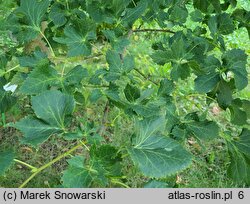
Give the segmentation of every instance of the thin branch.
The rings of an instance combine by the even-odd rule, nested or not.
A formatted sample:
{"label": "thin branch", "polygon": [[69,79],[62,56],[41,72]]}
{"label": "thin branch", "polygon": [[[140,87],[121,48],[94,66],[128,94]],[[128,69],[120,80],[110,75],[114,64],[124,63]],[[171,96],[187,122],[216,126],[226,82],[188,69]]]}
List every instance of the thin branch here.
{"label": "thin branch", "polygon": [[14,66],[14,67],[7,70],[4,74],[8,73],[20,67],[19,63],[18,65]]}
{"label": "thin branch", "polygon": [[131,188],[129,186],[117,180],[111,180],[112,183],[120,185],[126,188]]}
{"label": "thin branch", "polygon": [[82,144],[81,142],[79,143],[75,146],[66,152],[60,155],[48,163],[44,165],[39,168],[27,179],[18,187],[20,188],[24,188],[30,181],[31,180],[38,174],[45,169],[49,167],[63,158],[69,155],[80,147],[82,147],[84,142]]}
{"label": "thin branch", "polygon": [[134,33],[139,32],[161,32],[174,34],[177,33],[171,30],[165,29],[136,29],[131,31]]}
{"label": "thin branch", "polygon": [[138,69],[136,68],[134,68],[135,71],[141,75],[144,79],[148,80],[154,84],[158,86],[159,84],[156,82],[152,80],[142,72]]}
{"label": "thin branch", "polygon": [[23,165],[30,168],[31,169],[33,170],[31,171],[35,171],[33,172],[37,171],[37,168],[27,163],[17,159],[14,159],[14,161]]}
{"label": "thin branch", "polygon": [[44,39],[49,47],[50,50],[53,58],[54,57],[56,56],[54,51],[49,41],[42,31],[39,30],[41,35]]}

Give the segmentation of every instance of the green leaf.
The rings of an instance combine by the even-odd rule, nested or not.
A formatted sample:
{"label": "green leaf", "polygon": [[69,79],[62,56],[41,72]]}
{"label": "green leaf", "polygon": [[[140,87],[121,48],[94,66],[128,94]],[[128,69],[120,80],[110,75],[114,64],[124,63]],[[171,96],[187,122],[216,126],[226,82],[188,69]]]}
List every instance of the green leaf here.
{"label": "green leaf", "polygon": [[50,0],[44,0],[40,1],[36,0],[21,0],[19,10],[25,14],[28,20],[30,25],[40,30],[41,22],[42,21],[44,16],[47,11],[50,4]]}
{"label": "green leaf", "polygon": [[126,11],[126,13],[122,20],[125,24],[126,25],[131,26],[138,18],[142,16],[142,15],[146,9],[148,4],[147,1],[140,1],[137,5],[136,7],[132,8],[128,8],[124,11]]}
{"label": "green leaf", "polygon": [[93,179],[90,171],[86,168],[85,167],[84,162],[84,158],[80,156],[76,156],[68,160],[69,166],[63,173],[62,179],[63,183],[63,186],[67,188],[79,188],[90,187],[91,184]]}
{"label": "green leaf", "polygon": [[120,176],[120,174],[116,172],[117,168],[116,163],[121,160],[118,153],[117,155],[117,150],[113,147],[109,145],[104,145],[98,148],[91,149],[90,153],[92,158],[87,162],[82,156],[76,156],[68,160],[69,166],[64,172],[62,179],[64,187],[71,188],[77,188],[90,187],[93,182],[97,183],[102,186],[106,186],[108,183],[108,176]]}
{"label": "green leaf", "polygon": [[65,10],[67,9],[63,7],[62,4],[56,3],[54,3],[51,8],[51,11],[49,13],[49,17],[53,22],[55,25],[55,26],[59,27],[63,25],[67,22],[66,14]]}
{"label": "green leaf", "polygon": [[149,119],[141,121],[136,124],[136,137],[133,143],[133,147],[129,148],[128,150],[131,157],[136,166],[140,167],[139,168],[145,176],[160,178],[172,175],[184,169],[190,165],[192,158],[189,152],[182,148],[177,142],[170,138],[163,135],[159,132],[164,130],[165,123],[165,119],[162,117],[154,120],[149,120]]}
{"label": "green leaf", "polygon": [[2,87],[0,87],[0,113],[2,113],[7,112],[14,104],[15,106],[16,100],[17,98],[14,96],[12,96],[11,92],[8,92],[2,89]]}
{"label": "green leaf", "polygon": [[[54,37],[53,39],[57,42],[62,44],[66,44],[68,48],[68,57],[73,57],[81,55],[86,56],[90,55],[91,53],[91,46],[89,42],[90,40],[95,39],[95,34],[92,30],[88,29],[90,30],[87,29],[89,25],[85,25],[86,30],[78,30],[72,26],[66,26],[64,30],[65,37]],[[86,22],[86,24],[90,24],[90,22],[86,21],[85,21],[82,23]]]}
{"label": "green leaf", "polygon": [[190,67],[188,62],[189,62],[192,57],[193,59],[193,54],[190,52],[195,48],[193,47],[188,50],[188,48],[189,42],[185,39],[184,41],[184,38],[181,33],[176,33],[173,37],[169,39],[169,43],[168,47],[171,47],[164,50],[157,51],[152,55],[151,56],[153,60],[157,63],[161,65],[163,65],[166,63],[171,62],[172,66],[171,75],[170,74],[172,80],[176,81],[180,78],[182,79],[186,79],[190,74]]}
{"label": "green leaf", "polygon": [[221,13],[223,14],[219,14],[217,17],[218,30],[221,34],[226,35],[230,34],[231,32],[232,34],[235,28],[233,21],[229,14],[225,13]]}
{"label": "green leaf", "polygon": [[173,67],[173,69],[171,71],[171,75],[170,75],[173,80],[176,81],[180,78],[181,79],[183,80],[187,78],[190,74],[190,69],[188,65],[189,64],[175,64],[174,62]]}
{"label": "green leaf", "polygon": [[65,120],[67,116],[71,115],[74,109],[74,101],[72,96],[66,95],[58,91],[55,90],[51,91],[46,91],[37,96],[32,97],[31,101],[32,107],[35,113],[37,118],[29,116],[12,125],[14,127],[20,130],[24,135],[23,142],[31,144],[35,146],[43,142],[49,138],[53,134],[57,133],[61,133],[65,131]]}
{"label": "green leaf", "polygon": [[210,30],[212,34],[213,37],[215,34],[219,34],[226,35],[233,33],[235,29],[235,24],[234,26],[233,20],[228,13],[221,13],[214,16],[211,16],[208,21],[208,25]]}
{"label": "green leaf", "polygon": [[127,38],[127,36],[116,36],[115,32],[112,30],[106,30],[102,31],[105,36],[110,42],[111,46],[113,47],[116,52],[122,53],[124,49],[128,46],[130,42]]}
{"label": "green leaf", "polygon": [[248,159],[241,153],[236,149],[234,148],[232,144],[228,143],[229,147],[229,153],[231,160],[230,167],[229,165],[228,172],[229,176],[236,182],[240,184],[245,184],[243,183],[250,184],[250,170],[249,159]]}
{"label": "green leaf", "polygon": [[204,17],[201,11],[200,10],[196,10],[190,13],[191,19],[192,21],[197,22],[202,22],[202,21]]}
{"label": "green leaf", "polygon": [[173,92],[175,86],[173,82],[172,81],[167,79],[162,79],[164,80],[161,80],[159,89],[158,90],[158,95],[163,97],[167,97],[168,96]]}
{"label": "green leaf", "polygon": [[247,72],[245,66],[246,65],[245,62],[235,62],[235,63],[231,65],[230,70],[234,73],[235,85],[238,90],[241,90],[245,88],[248,84]]}
{"label": "green leaf", "polygon": [[171,50],[157,50],[159,51],[155,51],[151,56],[151,57],[155,63],[159,64],[160,65],[164,65],[166,63],[171,62],[172,56]]}
{"label": "green leaf", "polygon": [[128,105],[130,105],[127,102],[121,99],[119,90],[115,87],[116,88],[111,88],[105,91],[105,95],[109,98],[110,101],[118,107],[120,108],[124,108]]}
{"label": "green leaf", "polygon": [[121,55],[117,52],[109,50],[110,51],[107,51],[106,55],[106,59],[109,65],[109,67],[110,71],[115,72],[120,72],[122,69],[122,62],[120,56]]}
{"label": "green leaf", "polygon": [[217,16],[210,16],[208,20],[208,23],[207,23],[212,36],[214,36],[218,31],[218,27]]}
{"label": "green leaf", "polygon": [[193,0],[194,9],[195,8],[196,8],[200,10],[205,13],[209,11],[208,10],[212,9],[211,8],[211,5],[209,1],[207,0]]}
{"label": "green leaf", "polygon": [[22,119],[12,126],[18,129],[24,134],[24,138],[21,140],[25,143],[32,144],[33,146],[37,146],[37,145],[46,141],[52,134],[61,133],[64,131],[59,127],[50,125],[36,118],[29,116],[27,117]]}
{"label": "green leaf", "polygon": [[20,91],[25,94],[30,94],[30,95],[34,94],[38,94],[43,92],[44,91],[48,90],[48,88],[52,85],[58,80],[57,71],[53,68],[49,66],[37,66],[28,76],[28,77],[24,82],[22,86],[20,87]]}
{"label": "green leaf", "polygon": [[220,80],[220,76],[219,73],[214,72],[206,75],[202,75],[198,76],[195,80],[195,90],[201,93],[207,93],[213,90]]}
{"label": "green leaf", "polygon": [[32,107],[37,117],[43,120],[49,124],[50,125],[58,127],[64,129],[65,120],[66,116],[71,115],[74,109],[75,104],[72,96],[66,95],[58,91],[54,90],[52,91],[48,91],[44,92],[38,96],[32,97],[31,101]]}
{"label": "green leaf", "polygon": [[38,51],[36,50],[33,54],[33,56],[23,56],[18,58],[20,66],[25,67],[36,68],[34,67],[40,66],[38,67],[48,66],[49,62],[48,58],[46,54],[40,51]]}
{"label": "green leaf", "polygon": [[102,166],[102,167],[105,171],[105,177],[113,176],[121,176],[122,174],[121,172],[122,168],[121,163],[122,159],[121,156],[122,156],[114,146],[108,145],[103,145],[99,146],[95,146],[91,148],[90,154],[91,158],[93,158],[95,159],[95,163],[97,163]]}
{"label": "green leaf", "polygon": [[238,138],[233,142],[236,147],[237,147],[240,152],[246,155],[250,156],[250,130],[245,128],[243,128],[241,134],[239,136],[239,140]]}
{"label": "green leaf", "polygon": [[207,74],[214,73],[217,71],[215,70],[221,69],[221,63],[219,59],[217,59],[214,55],[210,55],[206,57],[204,61],[204,64],[202,66],[202,71],[203,71]]}
{"label": "green leaf", "polygon": [[109,69],[107,74],[105,75],[105,79],[110,82],[118,79],[123,75],[129,73],[135,66],[133,57],[129,55],[126,55],[122,61],[120,54],[118,52],[109,50],[106,54],[106,59],[109,65]]}
{"label": "green leaf", "polygon": [[242,107],[245,112],[246,112],[247,116],[247,118],[249,118],[250,120],[250,101],[248,100],[243,99],[242,101],[241,99],[242,103]]}
{"label": "green leaf", "polygon": [[11,165],[14,159],[14,152],[11,150],[4,150],[6,151],[1,151],[0,154],[0,175],[3,175],[6,171]]}
{"label": "green leaf", "polygon": [[232,90],[228,83],[223,80],[221,80],[219,84],[218,89],[217,100],[219,105],[222,109],[226,109],[232,102],[233,99],[232,94]]}
{"label": "green leaf", "polygon": [[229,108],[231,115],[231,122],[234,124],[238,125],[242,125],[247,124],[247,114],[242,107],[243,105],[242,101],[241,100],[241,99],[236,98],[238,99],[234,99],[232,103],[229,107]]}
{"label": "green leaf", "polygon": [[66,140],[74,140],[81,139],[83,136],[84,135],[80,132],[69,132],[71,133],[67,133],[63,135],[63,138]]}
{"label": "green leaf", "polygon": [[175,38],[171,46],[172,55],[173,59],[178,60],[183,59],[183,57],[187,54],[186,51],[186,47],[184,39],[181,37],[180,37],[176,39]]}
{"label": "green leaf", "polygon": [[128,55],[124,57],[123,61],[122,61],[119,53],[114,51],[111,51],[109,50],[106,55],[106,59],[109,65],[109,68],[111,72],[116,72],[121,73],[126,72],[126,73],[130,71],[134,68],[134,61],[132,56]]}
{"label": "green leaf", "polygon": [[176,112],[176,107],[174,102],[173,104],[173,98],[171,97],[167,97],[166,100],[166,115],[167,123],[166,127],[167,131],[169,131],[170,132],[175,125],[181,122],[180,121],[180,120],[177,113]]}
{"label": "green leaf", "polygon": [[187,125],[187,130],[191,132],[193,134],[198,138],[202,140],[210,140],[215,138],[219,136],[219,129],[218,125],[214,122],[213,121],[209,121],[205,120],[206,121],[199,121],[201,122],[196,121],[185,124]]}
{"label": "green leaf", "polygon": [[65,75],[64,79],[64,83],[67,85],[76,85],[80,83],[82,79],[88,76],[88,72],[86,68],[84,68],[80,65],[78,65],[72,69]]}
{"label": "green leaf", "polygon": [[136,99],[140,98],[140,90],[135,86],[128,84],[127,84],[124,90],[124,93],[126,98],[129,102],[133,102],[137,100]]}
{"label": "green leaf", "polygon": [[223,55],[222,59],[224,63],[224,64],[228,69],[234,73],[235,85],[238,90],[241,90],[247,86],[248,82],[246,66],[247,60],[247,56],[243,50],[237,49],[233,49],[228,51]]}
{"label": "green leaf", "polygon": [[172,8],[170,8],[168,12],[169,14],[169,20],[177,23],[181,24],[185,23],[188,16],[188,9],[187,11],[186,7],[178,5],[179,4],[175,4]]}
{"label": "green leaf", "polygon": [[89,97],[90,102],[94,103],[100,99],[103,95],[102,91],[99,89],[94,89],[91,93],[91,95]]}
{"label": "green leaf", "polygon": [[186,138],[188,134],[187,135],[187,131],[186,128],[182,128],[181,126],[174,126],[173,130],[172,131],[172,135],[173,135],[175,139],[180,140],[182,140]]}
{"label": "green leaf", "polygon": [[[245,27],[247,29],[249,38],[250,38],[250,12],[248,8],[248,10],[242,9],[237,9],[233,12],[232,16],[235,20],[239,22],[238,28]],[[250,8],[250,4],[248,4],[249,9]]]}
{"label": "green leaf", "polygon": [[153,101],[151,102],[150,102],[145,105],[140,104],[136,104],[130,107],[134,111],[139,115],[140,115],[146,118],[150,117],[157,116],[160,114],[160,108],[161,104],[158,104],[157,101]]}

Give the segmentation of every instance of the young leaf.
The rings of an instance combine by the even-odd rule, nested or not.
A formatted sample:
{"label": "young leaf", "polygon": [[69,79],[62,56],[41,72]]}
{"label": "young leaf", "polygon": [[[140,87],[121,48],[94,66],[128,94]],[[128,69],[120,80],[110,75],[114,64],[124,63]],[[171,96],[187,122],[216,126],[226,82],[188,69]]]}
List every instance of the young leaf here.
{"label": "young leaf", "polygon": [[4,150],[6,151],[1,151],[0,154],[0,175],[3,175],[8,168],[9,168],[13,161],[14,157],[14,152],[10,150]]}
{"label": "young leaf", "polygon": [[88,169],[85,168],[84,162],[84,158],[80,156],[76,156],[68,160],[69,165],[68,169],[65,170],[62,177],[63,185],[64,187],[69,188],[79,188],[90,187],[91,183],[93,179],[91,173]]}
{"label": "young leaf", "polygon": [[145,176],[160,178],[172,175],[186,168],[191,163],[192,157],[181,145],[172,139],[168,137],[164,136],[159,133],[160,130],[164,130],[165,120],[162,116],[161,118],[154,120],[146,120],[138,122],[136,126],[136,130],[137,134],[134,142],[132,147],[128,149],[130,155],[133,161],[139,168]]}
{"label": "young leaf", "polygon": [[126,98],[129,102],[133,102],[137,100],[136,99],[140,98],[140,90],[135,86],[128,84],[127,84],[124,90],[124,93]]}

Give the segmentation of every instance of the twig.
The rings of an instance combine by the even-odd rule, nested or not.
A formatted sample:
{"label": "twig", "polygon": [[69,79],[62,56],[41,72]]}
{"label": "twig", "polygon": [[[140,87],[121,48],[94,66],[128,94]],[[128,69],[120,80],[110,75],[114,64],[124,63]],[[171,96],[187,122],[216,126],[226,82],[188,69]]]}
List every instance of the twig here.
{"label": "twig", "polygon": [[23,165],[31,169],[33,173],[34,170],[34,172],[38,170],[37,168],[27,163],[17,159],[14,159],[14,161]]}
{"label": "twig", "polygon": [[156,82],[152,80],[138,69],[136,68],[133,69],[140,74],[144,79],[148,80],[154,84],[158,86],[159,84]]}

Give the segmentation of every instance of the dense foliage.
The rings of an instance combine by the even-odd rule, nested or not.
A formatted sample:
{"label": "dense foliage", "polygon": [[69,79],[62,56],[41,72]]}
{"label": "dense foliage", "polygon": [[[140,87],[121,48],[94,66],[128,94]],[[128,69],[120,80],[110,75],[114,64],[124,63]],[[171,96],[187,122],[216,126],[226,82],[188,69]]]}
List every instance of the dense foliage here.
{"label": "dense foliage", "polygon": [[[237,183],[250,185],[250,134],[249,125],[250,101],[238,97],[237,93],[248,86],[247,55],[244,50],[237,48],[229,49],[225,44],[225,37],[239,29],[246,29],[250,36],[250,12],[238,6],[236,0],[108,0],[22,0],[17,2],[17,7],[6,15],[1,24],[1,36],[5,39],[1,42],[0,71],[0,112],[4,114],[19,103],[29,107],[22,113],[24,117],[3,126],[13,127],[22,132],[19,143],[38,148],[51,137],[72,142],[72,147],[56,157],[49,163],[37,168],[16,159],[15,151],[11,147],[0,150],[0,174],[4,174],[11,167],[13,162],[21,162],[32,169],[32,175],[20,186],[23,187],[40,172],[67,156],[71,156],[67,167],[63,172],[61,180],[64,187],[105,187],[119,185],[126,186],[126,177],[123,170],[123,160],[129,160],[146,177],[153,179],[152,185],[164,186],[164,180],[184,170],[192,164],[192,154],[185,145],[190,138],[195,138],[202,147],[203,141],[210,141],[220,137],[227,146],[230,162],[227,174]],[[194,91],[183,97],[202,97],[206,99],[205,107],[215,103],[223,110],[230,113],[231,125],[241,130],[238,136],[229,131],[222,130],[215,120],[205,110],[182,113],[178,106],[180,98],[176,96],[176,88],[180,82],[194,80]],[[157,33],[160,37],[152,45],[152,52],[148,51],[155,65],[166,71],[165,76],[153,79],[145,73],[143,69],[136,66],[136,58],[127,50],[131,44],[131,37],[136,33]],[[123,113],[114,117],[128,117],[133,124],[132,130],[128,129],[123,141],[118,141],[104,133],[107,126],[107,116],[110,110],[118,108]],[[104,104],[104,110],[99,123],[81,120],[77,115],[78,110],[84,110],[101,99]],[[99,59],[104,53],[106,62],[91,70],[82,66],[81,61],[93,58]],[[13,61],[17,63],[13,68],[9,68],[8,64]],[[79,153],[81,146],[85,149]],[[187,20],[193,22],[188,24]]]}

